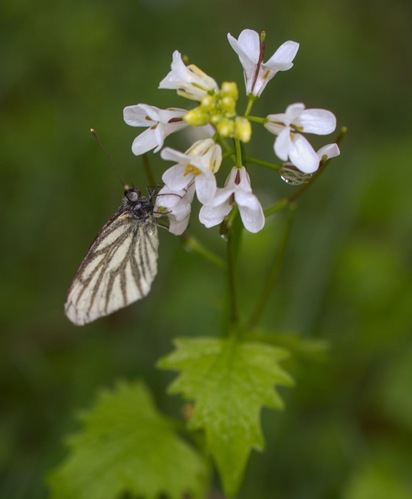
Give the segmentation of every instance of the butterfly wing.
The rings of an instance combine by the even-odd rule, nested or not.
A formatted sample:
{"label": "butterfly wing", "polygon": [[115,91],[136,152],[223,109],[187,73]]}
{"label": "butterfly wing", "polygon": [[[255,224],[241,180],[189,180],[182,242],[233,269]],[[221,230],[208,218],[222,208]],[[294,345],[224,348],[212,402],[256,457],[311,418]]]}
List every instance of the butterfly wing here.
{"label": "butterfly wing", "polygon": [[82,325],[109,314],[145,296],[149,291],[157,270],[158,242],[157,227],[150,218],[139,220],[130,211],[116,213],[102,229],[89,249],[77,273],[69,290],[65,306],[65,312],[68,318],[76,325]]}

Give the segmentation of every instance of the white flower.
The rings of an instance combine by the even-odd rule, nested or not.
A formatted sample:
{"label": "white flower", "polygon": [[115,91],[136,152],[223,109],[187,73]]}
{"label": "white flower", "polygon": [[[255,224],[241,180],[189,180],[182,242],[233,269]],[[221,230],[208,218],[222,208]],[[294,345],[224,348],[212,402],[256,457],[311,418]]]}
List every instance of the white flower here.
{"label": "white flower", "polygon": [[161,153],[161,157],[166,160],[174,161],[177,163],[166,171],[162,177],[164,183],[173,191],[179,191],[187,188],[194,179],[197,196],[200,202],[205,203],[209,201],[214,195],[216,191],[216,185],[215,172],[219,169],[222,159],[222,152],[220,146],[216,144],[212,139],[204,139],[196,142],[184,153],[168,148],[163,149]]}
{"label": "white flower", "polygon": [[224,218],[232,209],[233,201],[237,204],[243,224],[248,231],[255,233],[261,230],[265,223],[265,217],[260,203],[258,199],[252,192],[249,175],[243,165],[241,168],[233,167],[229,176],[226,181],[224,188],[219,188],[212,200],[201,208],[199,216],[200,221],[208,228],[217,225],[222,222]]}
{"label": "white flower", "polygon": [[305,173],[312,173],[318,169],[319,165],[319,157],[307,140],[299,132],[311,133],[319,135],[325,135],[334,131],[336,127],[336,119],[333,113],[329,111],[320,109],[306,109],[303,103],[297,103],[292,105],[288,106],[285,113],[268,115],[265,125],[268,131],[278,136],[274,145],[274,150],[277,156],[285,162],[288,158],[300,170]]}
{"label": "white flower", "polygon": [[183,61],[180,53],[176,50],[173,54],[173,58],[171,66],[171,70],[165,78],[160,82],[159,87],[161,89],[176,89],[178,94],[191,100],[200,101],[210,92],[214,92],[218,90],[218,86],[214,79],[210,77],[194,65],[190,65],[186,66]]}
{"label": "white flower", "polygon": [[181,235],[188,226],[191,209],[191,204],[193,200],[195,189],[194,181],[187,188],[177,191],[172,191],[169,187],[165,186],[160,190],[156,198],[154,213],[156,217],[167,216],[169,220],[169,231],[175,235]]}
{"label": "white flower", "polygon": [[141,155],[155,148],[154,152],[158,152],[163,146],[164,140],[168,135],[188,126],[182,118],[187,112],[187,110],[178,108],[160,109],[154,106],[143,104],[125,107],[124,110],[124,120],[128,125],[138,127],[150,127],[138,136],[134,141],[132,145],[132,150],[135,155]]}
{"label": "white flower", "polygon": [[253,30],[245,29],[240,34],[237,40],[230,34],[227,35],[229,43],[237,54],[243,67],[246,90],[246,94],[252,94],[259,97],[267,84],[275,75],[279,71],[285,71],[290,69],[293,65],[293,61],[299,48],[299,43],[292,41],[288,41],[282,44],[266,63],[263,62],[264,53],[264,48],[261,44],[259,34]]}

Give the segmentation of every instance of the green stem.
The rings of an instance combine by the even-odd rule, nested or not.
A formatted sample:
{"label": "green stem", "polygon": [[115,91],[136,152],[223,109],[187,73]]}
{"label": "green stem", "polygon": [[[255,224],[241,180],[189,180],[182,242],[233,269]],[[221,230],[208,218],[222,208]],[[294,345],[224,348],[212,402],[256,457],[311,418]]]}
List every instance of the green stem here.
{"label": "green stem", "polygon": [[244,161],[247,163],[253,164],[267,168],[273,170],[278,171],[284,166],[282,165],[276,165],[272,163],[262,160],[257,159],[252,157],[245,157]]}
{"label": "green stem", "polygon": [[289,205],[289,201],[287,197],[281,199],[271,207],[268,208],[264,210],[264,214],[266,218],[282,210]]}
{"label": "green stem", "polygon": [[246,117],[248,117],[252,109],[253,105],[257,98],[253,95],[248,95],[248,101],[246,109],[244,115]]}
{"label": "green stem", "polygon": [[249,121],[257,123],[262,124],[264,125],[267,121],[267,120],[266,116],[265,118],[253,116],[248,116],[246,117],[250,120]]}
{"label": "green stem", "polygon": [[[227,256],[228,270],[227,274],[228,284],[228,288],[229,322],[231,326],[234,326],[238,321],[237,299],[236,278],[236,259],[235,254],[234,237],[232,231],[233,230],[229,230],[227,244]],[[232,331],[236,328],[230,327],[231,331]]]}
{"label": "green stem", "polygon": [[226,140],[222,139],[219,135],[218,141],[224,151],[223,158],[230,157],[233,164],[237,163],[236,162],[236,157],[232,148],[228,145]]}
{"label": "green stem", "polygon": [[265,217],[270,216],[282,210],[288,206],[293,202],[307,190],[321,173],[325,168],[322,164],[318,171],[313,176],[308,183],[305,184],[288,196],[279,200],[279,201],[272,206],[264,210]]}
{"label": "green stem", "polygon": [[236,165],[237,167],[241,167],[243,163],[242,162],[242,152],[240,140],[236,139],[234,139],[235,148],[236,158]]}
{"label": "green stem", "polygon": [[204,258],[221,269],[225,270],[227,269],[226,264],[220,257],[208,249],[199,242],[196,238],[191,236],[187,237],[183,236],[181,238],[185,248],[189,251],[196,253]]}
{"label": "green stem", "polygon": [[340,128],[338,136],[336,140],[336,143],[339,145],[346,134],[348,130],[346,126],[344,126]]}
{"label": "green stem", "polygon": [[237,268],[241,239],[243,228],[237,208],[234,208],[228,218],[224,220],[221,226],[221,234],[226,240],[227,251],[226,296],[224,313],[222,317],[222,328],[221,333],[222,337],[236,337],[240,334],[239,325],[238,295],[237,290]]}
{"label": "green stem", "polygon": [[259,298],[256,304],[256,306],[248,322],[248,329],[250,330],[256,327],[266,307],[271,295],[271,293],[276,284],[280,274],[286,250],[287,244],[289,239],[295,213],[295,206],[293,205],[289,207],[289,215],[287,219],[285,230],[277,252],[276,253],[272,263],[272,267],[268,275]]}

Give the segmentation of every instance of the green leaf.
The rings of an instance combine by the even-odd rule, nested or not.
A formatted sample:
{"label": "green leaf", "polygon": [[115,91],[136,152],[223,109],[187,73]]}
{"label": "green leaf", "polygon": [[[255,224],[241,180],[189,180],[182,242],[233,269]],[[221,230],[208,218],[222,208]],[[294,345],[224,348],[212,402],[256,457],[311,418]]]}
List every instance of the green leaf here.
{"label": "green leaf", "polygon": [[101,393],[95,406],[83,415],[84,430],[70,437],[68,443],[71,450],[70,456],[55,470],[50,474],[48,481],[52,492],[51,497],[57,499],[114,499],[125,493],[144,498],[156,498],[163,494],[169,498],[181,499],[185,493],[191,493],[190,498],[204,498],[206,475],[206,466],[197,453],[177,436],[173,430],[172,424],[157,411],[146,387],[140,382],[119,384],[114,391]]}
{"label": "green leaf", "polygon": [[283,408],[283,403],[273,385],[292,385],[292,380],[286,372],[278,366],[278,362],[287,357],[286,351],[267,345],[256,343],[245,343],[232,340],[200,339],[180,339],[175,342],[176,350],[159,361],[158,367],[179,371],[179,375],[169,388],[170,393],[181,393],[185,399],[196,401],[188,427],[193,430],[204,429],[209,450],[215,461],[220,474],[226,495],[232,497],[237,492],[251,449],[263,450],[264,442],[260,422],[260,413],[262,406],[279,409]]}

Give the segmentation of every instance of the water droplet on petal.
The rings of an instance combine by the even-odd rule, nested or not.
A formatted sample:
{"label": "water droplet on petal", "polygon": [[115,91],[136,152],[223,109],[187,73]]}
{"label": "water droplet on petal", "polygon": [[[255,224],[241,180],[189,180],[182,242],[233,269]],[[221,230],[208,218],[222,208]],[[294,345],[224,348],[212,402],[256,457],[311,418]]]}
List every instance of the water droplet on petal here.
{"label": "water droplet on petal", "polygon": [[289,163],[285,163],[279,172],[282,180],[290,185],[300,185],[308,182],[312,176],[312,174],[307,174],[302,172],[296,168],[293,164]]}

